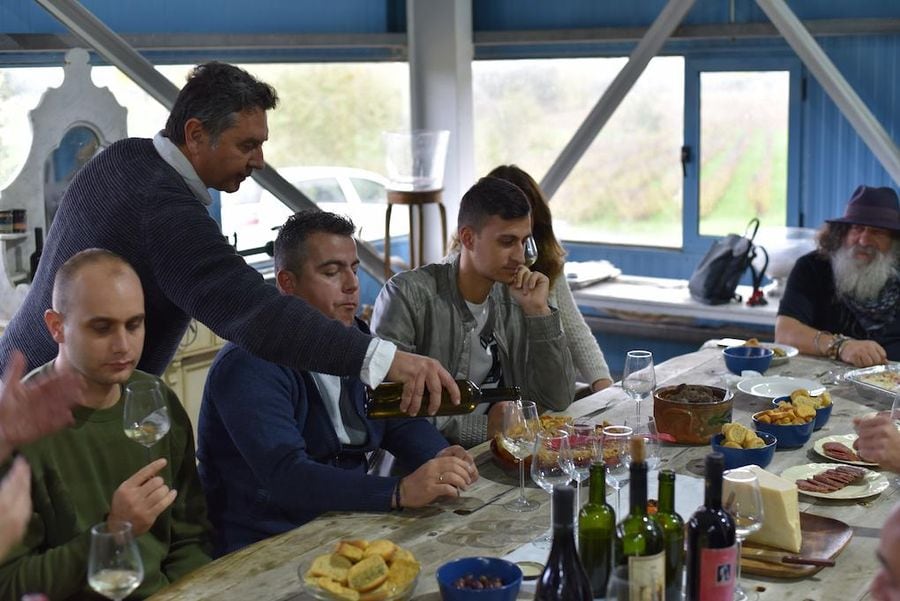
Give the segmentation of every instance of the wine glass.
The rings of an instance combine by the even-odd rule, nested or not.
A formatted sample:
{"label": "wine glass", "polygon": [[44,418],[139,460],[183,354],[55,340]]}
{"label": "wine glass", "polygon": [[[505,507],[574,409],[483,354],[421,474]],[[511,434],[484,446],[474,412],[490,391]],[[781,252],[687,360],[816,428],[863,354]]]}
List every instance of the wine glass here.
{"label": "wine glass", "polygon": [[566,431],[569,436],[569,445],[572,458],[573,471],[571,475],[572,479],[576,481],[576,507],[575,511],[576,519],[582,505],[580,499],[580,491],[582,483],[588,479],[591,464],[599,460],[599,456],[595,458],[596,447],[599,446],[594,442],[597,436],[595,424],[585,421],[577,421],[572,424],[567,424]]}
{"label": "wine glass", "polygon": [[524,261],[526,266],[530,268],[535,264],[538,258],[538,250],[536,242],[532,234],[525,239],[524,246]]}
{"label": "wine glass", "polygon": [[616,516],[620,516],[620,500],[622,487],[629,481],[630,447],[630,442],[633,432],[632,428],[625,426],[614,426],[604,427],[600,441],[602,462],[606,465],[607,475],[607,480],[616,492]]}
{"label": "wine glass", "polygon": [[[552,505],[552,492],[555,485],[568,483],[571,478],[571,474],[574,469],[569,444],[569,435],[564,431],[559,430],[554,432],[539,431],[536,435],[532,456],[531,471],[532,480],[550,495],[551,509],[551,527],[553,514]],[[551,533],[534,541],[535,545],[541,548],[548,548],[552,540]]]}
{"label": "wine glass", "polygon": [[92,526],[87,575],[90,587],[103,596],[114,601],[120,601],[132,593],[142,582],[144,575],[142,560],[132,533],[132,526],[130,522],[124,521],[111,524],[105,522]]}
{"label": "wine glass", "polygon": [[125,435],[132,440],[147,447],[148,461],[150,457],[150,448],[166,435],[170,429],[170,420],[167,407],[158,380],[143,380],[129,383],[124,389],[125,403],[123,413],[123,423]]}
{"label": "wine glass", "polygon": [[624,368],[622,383],[622,387],[626,394],[636,402],[636,415],[640,416],[640,402],[651,395],[656,386],[656,380],[652,352],[643,350],[633,350],[627,352]]}
{"label": "wine glass", "polygon": [[642,437],[645,442],[645,460],[649,472],[658,469],[660,462],[660,443],[655,418],[652,416],[641,416],[634,418],[627,418],[624,424],[632,429],[633,435]]}
{"label": "wine glass", "polygon": [[[630,582],[630,574],[628,565],[612,566],[609,576],[605,599],[608,601],[631,601]],[[598,592],[594,592],[595,596],[598,596]]]}
{"label": "wine glass", "polygon": [[503,423],[501,437],[505,447],[516,459],[519,467],[520,489],[520,497],[504,505],[507,509],[517,512],[535,511],[540,504],[527,499],[525,495],[525,477],[524,470],[525,460],[533,450],[536,433],[540,428],[538,413],[536,405],[533,401],[516,401],[506,403],[503,410]]}
{"label": "wine glass", "polygon": [[738,546],[734,601],[743,601],[749,598],[740,583],[740,567],[741,545],[748,536],[762,527],[764,516],[762,498],[757,477],[755,473],[747,469],[738,468],[724,472],[723,479],[723,508],[731,514],[735,523],[735,529]]}

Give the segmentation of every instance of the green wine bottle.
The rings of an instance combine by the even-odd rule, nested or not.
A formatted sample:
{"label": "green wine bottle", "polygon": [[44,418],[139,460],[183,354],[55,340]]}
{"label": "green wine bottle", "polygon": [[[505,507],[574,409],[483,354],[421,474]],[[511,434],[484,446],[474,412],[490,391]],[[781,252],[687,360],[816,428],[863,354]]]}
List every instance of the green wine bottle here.
{"label": "green wine bottle", "polygon": [[662,528],[665,551],[666,601],[679,601],[681,597],[681,590],[685,551],[684,520],[675,512],[675,472],[671,470],[660,470],[658,478],[659,485],[658,494],[658,506],[657,513],[650,517]]}
{"label": "green wine bottle", "polygon": [[[434,415],[441,416],[470,414],[480,403],[521,400],[521,393],[519,387],[493,388],[481,389],[469,380],[456,380],[461,395],[459,405],[453,405],[446,389],[442,390],[442,397],[439,409]],[[421,408],[415,416],[411,416],[400,409],[403,384],[398,382],[388,382],[373,389],[367,388],[366,412],[369,419],[379,419],[413,417],[428,417],[428,397],[427,392],[423,397]]]}
{"label": "green wine bottle", "polygon": [[589,502],[580,510],[578,523],[579,553],[583,565],[588,575],[594,598],[605,596],[612,563],[613,543],[616,527],[614,510],[606,501],[605,464],[595,463],[590,466],[590,483]]}
{"label": "green wine bottle", "polygon": [[615,542],[615,559],[616,565],[628,566],[630,598],[663,599],[665,591],[665,556],[663,532],[659,525],[647,515],[647,466],[645,460],[644,438],[635,435],[630,441],[632,461],[630,465],[630,513],[618,524]]}

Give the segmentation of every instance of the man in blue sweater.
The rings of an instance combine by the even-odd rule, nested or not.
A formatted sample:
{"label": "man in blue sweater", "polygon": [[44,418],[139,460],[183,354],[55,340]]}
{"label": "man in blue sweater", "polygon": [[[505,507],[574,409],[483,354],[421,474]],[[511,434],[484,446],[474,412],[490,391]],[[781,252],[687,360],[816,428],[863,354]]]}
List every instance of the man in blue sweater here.
{"label": "man in blue sweater", "polygon": [[159,376],[171,360],[192,317],[209,326],[211,330],[261,358],[295,368],[359,378],[375,387],[385,379],[404,382],[404,408],[416,415],[426,388],[430,409],[437,410],[443,385],[458,402],[459,388],[437,361],[397,350],[395,345],[330,320],[292,295],[281,295],[235,252],[205,208],[212,203],[208,188],[234,192],[253,170],[264,167],[262,146],[268,136],[266,111],[276,108],[277,96],[273,88],[233,65],[211,62],[195,68],[177,98],[164,129],[152,139],[131,138],[117,141],[88,162],[78,173],[64,193],[47,239],[31,289],[0,340],[0,374],[15,349],[23,351],[29,371],[51,360],[58,350],[43,324],[44,311],[50,307],[54,274],[67,259],[85,248],[105,248],[124,258],[139,274],[146,300],[147,333],[139,369]]}
{"label": "man in blue sweater", "polygon": [[[402,507],[421,507],[441,496],[456,495],[479,476],[472,457],[459,446],[448,446],[441,434],[426,419],[367,420],[364,413],[365,391],[359,378],[341,378],[322,373],[294,370],[259,358],[236,345],[228,344],[217,356],[209,372],[200,413],[198,441],[201,480],[209,503],[210,517],[217,531],[217,554],[223,554],[300,525],[327,511],[385,511]],[[331,213],[304,210],[288,218],[275,241],[276,282],[281,293],[302,299],[343,326],[368,333],[366,325],[355,318],[359,302],[358,259],[351,221]],[[411,473],[403,478],[368,475],[368,456],[380,447],[392,453]],[[326,351],[333,342],[322,338],[318,346]]]}

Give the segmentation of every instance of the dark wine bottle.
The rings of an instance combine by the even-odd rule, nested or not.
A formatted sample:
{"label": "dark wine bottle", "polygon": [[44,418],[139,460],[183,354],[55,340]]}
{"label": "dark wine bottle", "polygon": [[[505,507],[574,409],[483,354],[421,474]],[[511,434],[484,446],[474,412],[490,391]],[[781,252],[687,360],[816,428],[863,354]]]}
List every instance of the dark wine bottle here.
{"label": "dark wine bottle", "polygon": [[671,470],[660,470],[658,477],[658,505],[657,512],[650,517],[661,527],[663,534],[665,554],[666,592],[666,601],[678,601],[682,599],[681,592],[685,550],[684,521],[675,511],[675,472]]}
{"label": "dark wine bottle", "polygon": [[567,485],[555,485],[553,492],[553,539],[551,549],[544,569],[537,583],[534,601],[589,601],[593,599],[590,582],[576,550],[574,534],[574,489]]}
{"label": "dark wine bottle", "polygon": [[615,545],[615,557],[616,565],[628,566],[628,580],[632,598],[662,599],[665,591],[665,559],[663,531],[659,525],[647,515],[647,465],[645,461],[644,438],[635,435],[630,441],[632,460],[630,467],[630,481],[629,485],[630,513],[618,524]]}
{"label": "dark wine bottle", "polygon": [[594,598],[605,596],[612,563],[613,543],[616,527],[614,510],[606,501],[605,463],[594,463],[590,469],[590,483],[589,502],[580,510],[578,525],[579,547],[580,558],[588,576]]}
{"label": "dark wine bottle", "polygon": [[33,281],[37,269],[43,246],[43,233],[42,228],[35,228],[35,251],[29,256],[29,281]]}
{"label": "dark wine bottle", "polygon": [[687,552],[686,556],[687,588],[686,600],[691,601],[732,601],[734,594],[736,573],[737,551],[734,520],[722,507],[722,490],[724,459],[721,453],[709,453],[706,458],[705,502],[692,516],[687,525]]}
{"label": "dark wine bottle", "polygon": [[[442,416],[470,414],[480,403],[486,402],[509,401],[521,400],[521,393],[519,387],[481,389],[469,380],[457,380],[461,395],[459,405],[453,405],[446,389],[442,392],[441,403],[439,409],[435,415]],[[374,389],[367,388],[366,414],[371,419],[412,417],[400,409],[401,397],[403,384],[391,382],[380,385]],[[423,398],[421,409],[415,417],[424,417],[429,415],[427,411],[428,399],[427,393]]]}

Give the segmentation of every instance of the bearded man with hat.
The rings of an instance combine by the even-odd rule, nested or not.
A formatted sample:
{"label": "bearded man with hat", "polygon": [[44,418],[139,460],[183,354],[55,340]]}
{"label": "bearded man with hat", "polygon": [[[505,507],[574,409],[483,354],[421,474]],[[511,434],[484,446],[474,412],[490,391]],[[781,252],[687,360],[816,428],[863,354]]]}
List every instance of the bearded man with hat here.
{"label": "bearded man with hat", "polygon": [[897,267],[900,256],[900,204],[897,193],[889,187],[870,187],[863,185],[856,189],[842,218],[827,220],[818,234],[818,249],[798,259],[791,273],[779,307],[775,330],[775,341],[797,347],[802,353],[838,359],[860,368],[900,360],[900,272]]}

